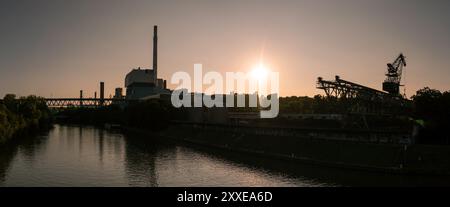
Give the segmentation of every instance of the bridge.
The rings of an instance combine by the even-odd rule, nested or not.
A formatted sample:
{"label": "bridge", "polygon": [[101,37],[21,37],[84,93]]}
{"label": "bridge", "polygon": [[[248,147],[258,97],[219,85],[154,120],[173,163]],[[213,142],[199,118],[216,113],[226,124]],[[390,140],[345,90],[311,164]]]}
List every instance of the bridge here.
{"label": "bridge", "polygon": [[93,108],[107,106],[114,104],[118,105],[122,105],[151,99],[159,99],[170,100],[171,95],[163,94],[157,94],[138,99],[127,99],[123,96],[119,98],[115,97],[111,98],[83,98],[82,95],[78,98],[44,98],[46,103],[49,108],[57,108],[78,107],[88,107]]}
{"label": "bridge", "polygon": [[46,105],[50,108],[56,108],[77,107],[91,107],[95,108],[96,107],[107,106],[113,104],[122,104],[126,102],[126,100],[125,99],[115,98],[108,98],[104,99],[96,98],[45,98]]}
{"label": "bridge", "polygon": [[97,98],[97,94],[95,91],[95,98],[84,98],[83,95],[83,90],[80,90],[80,94],[79,98],[45,98],[46,105],[50,108],[57,108],[78,107],[90,107],[92,108],[106,106],[113,104],[122,104],[126,102],[125,98],[121,95],[121,90],[119,95],[114,96],[114,98],[104,98],[104,82],[100,82],[100,96],[101,97]]}

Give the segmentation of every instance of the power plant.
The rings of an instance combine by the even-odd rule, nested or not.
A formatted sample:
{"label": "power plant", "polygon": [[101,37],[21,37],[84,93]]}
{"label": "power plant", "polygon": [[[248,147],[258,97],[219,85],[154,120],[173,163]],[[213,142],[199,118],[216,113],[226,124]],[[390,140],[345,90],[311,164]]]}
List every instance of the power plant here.
{"label": "power plant", "polygon": [[128,101],[139,100],[144,100],[154,98],[161,98],[161,95],[170,95],[171,91],[167,87],[167,81],[161,78],[158,78],[157,57],[157,44],[158,40],[157,31],[157,25],[154,26],[153,47],[153,69],[146,69],[139,67],[131,70],[125,77],[126,94],[123,96],[123,89],[119,87],[115,89],[114,97],[105,98],[105,82],[100,82],[99,97],[97,99],[97,92],[95,92],[94,98],[87,98],[83,97],[83,91],[80,89],[80,98],[47,98],[46,102],[48,106],[54,108],[74,106],[85,107],[95,107],[104,106],[112,104],[118,104],[122,105]]}
{"label": "power plant", "polygon": [[166,80],[158,78],[157,58],[157,43],[158,39],[157,34],[157,27],[155,24],[154,28],[153,47],[153,69],[144,69],[140,67],[134,69],[126,75],[125,79],[126,95],[126,99],[130,100],[143,99],[149,98],[156,95],[163,94],[170,94],[170,90],[166,89]]}

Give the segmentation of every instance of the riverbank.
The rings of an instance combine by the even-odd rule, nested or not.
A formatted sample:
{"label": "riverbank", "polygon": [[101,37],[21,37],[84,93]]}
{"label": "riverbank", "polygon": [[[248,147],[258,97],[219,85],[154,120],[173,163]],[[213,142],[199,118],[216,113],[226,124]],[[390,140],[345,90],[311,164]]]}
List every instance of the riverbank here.
{"label": "riverbank", "polygon": [[33,134],[41,130],[50,128],[52,121],[52,116],[50,112],[43,99],[39,97],[33,96],[21,97],[16,99],[14,95],[7,95],[0,103],[0,144],[3,144],[17,137],[25,136],[31,134]]}

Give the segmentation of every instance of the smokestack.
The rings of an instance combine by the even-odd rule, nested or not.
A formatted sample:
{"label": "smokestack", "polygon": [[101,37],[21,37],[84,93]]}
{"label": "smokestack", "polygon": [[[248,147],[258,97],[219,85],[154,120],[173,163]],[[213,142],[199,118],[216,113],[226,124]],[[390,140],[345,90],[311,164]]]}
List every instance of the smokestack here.
{"label": "smokestack", "polygon": [[100,82],[100,105],[103,106],[104,102],[104,82]]}
{"label": "smokestack", "polygon": [[157,78],[157,39],[158,41],[157,32],[157,25],[154,25],[154,29],[153,46],[153,66],[155,82],[156,84]]}
{"label": "smokestack", "polygon": [[80,90],[80,101],[79,105],[82,106],[83,106],[83,90]]}

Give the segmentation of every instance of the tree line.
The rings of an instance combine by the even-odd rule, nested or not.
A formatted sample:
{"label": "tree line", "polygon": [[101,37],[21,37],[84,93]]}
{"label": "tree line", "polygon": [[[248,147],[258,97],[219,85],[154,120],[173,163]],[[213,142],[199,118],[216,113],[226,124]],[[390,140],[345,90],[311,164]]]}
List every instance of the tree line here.
{"label": "tree line", "polygon": [[43,98],[31,95],[29,96],[17,98],[14,94],[7,94],[0,103],[0,143],[2,143],[13,137],[13,136],[38,130],[49,125],[52,117],[50,111],[45,102]]}

